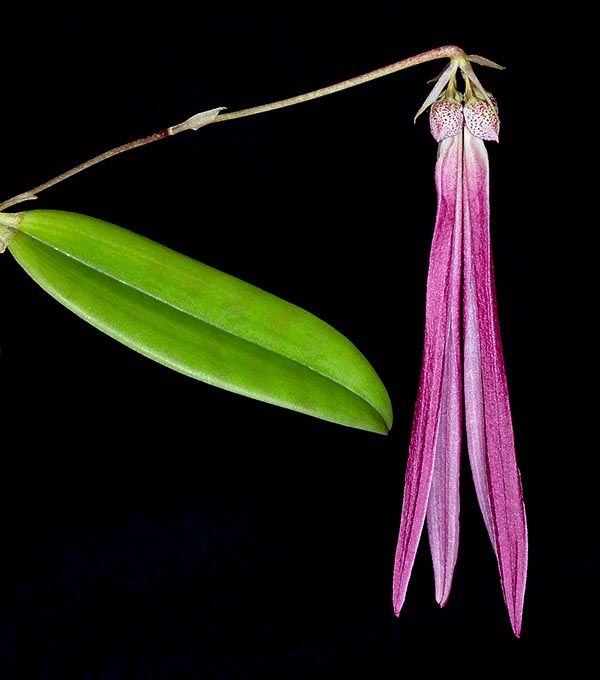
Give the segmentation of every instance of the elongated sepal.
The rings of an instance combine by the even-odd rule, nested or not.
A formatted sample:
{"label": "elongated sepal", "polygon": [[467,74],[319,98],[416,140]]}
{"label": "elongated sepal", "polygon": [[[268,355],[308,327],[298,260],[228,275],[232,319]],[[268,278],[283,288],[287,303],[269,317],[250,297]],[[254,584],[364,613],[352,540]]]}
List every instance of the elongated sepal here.
{"label": "elongated sepal", "polygon": [[428,270],[424,348],[420,381],[412,429],[406,473],[400,528],[395,558],[393,581],[393,602],[395,614],[400,615],[426,517],[435,575],[436,599],[443,606],[448,598],[457,557],[459,524],[459,480],[461,437],[462,432],[460,338],[461,253],[460,184],[458,170],[462,154],[462,136],[453,135],[440,143],[435,177],[438,194],[445,199],[439,201]]}
{"label": "elongated sepal", "polygon": [[517,463],[510,404],[497,309],[490,230],[489,181],[489,161],[483,141],[466,131],[465,144],[464,260],[464,326],[465,408],[468,449],[475,488],[484,521],[497,557],[503,592],[513,630],[518,637],[521,629],[528,562],[528,530],[520,474]]}
{"label": "elongated sepal", "polygon": [[306,311],[260,289],[127,230],[87,216],[51,210],[36,210],[12,215],[0,215],[0,223],[11,238],[7,248],[38,284],[64,305],[96,327],[135,350],[175,370],[218,387],[344,425],[386,434],[392,424],[392,410],[387,392],[371,365],[353,344],[335,329]]}

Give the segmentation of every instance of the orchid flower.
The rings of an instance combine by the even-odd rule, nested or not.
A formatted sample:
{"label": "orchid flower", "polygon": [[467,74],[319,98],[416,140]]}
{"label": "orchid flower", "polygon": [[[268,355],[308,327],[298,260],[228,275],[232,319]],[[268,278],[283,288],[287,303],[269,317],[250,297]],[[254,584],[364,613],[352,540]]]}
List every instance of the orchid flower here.
{"label": "orchid flower", "polygon": [[[482,87],[472,69],[471,62],[497,67],[484,58],[459,56],[452,59],[418,114],[430,107],[431,133],[439,144],[435,174],[438,201],[427,283],[424,353],[406,471],[404,496],[394,570],[393,599],[396,616],[402,608],[419,541],[426,518],[434,571],[436,601],[443,607],[447,601],[457,558],[459,527],[459,476],[463,420],[463,392],[468,452],[476,493],[486,527],[497,558],[504,597],[515,636],[520,636],[527,567],[527,529],[520,477],[516,460],[510,408],[497,311],[490,239],[489,163],[484,141],[498,141],[499,122],[495,101]],[[460,70],[465,84],[464,92],[457,92],[456,76]]]}
{"label": "orchid flower", "polygon": [[[48,292],[95,326],[134,349],[174,369],[214,385],[352,427],[387,434],[393,419],[387,391],[362,354],[344,337],[312,315],[251,286],[118,227],[85,216],[49,211],[4,212],[83,170],[123,152],[211,124],[272,111],[325,96],[439,58],[451,59],[417,116],[429,107],[432,134],[439,143],[436,173],[438,208],[428,273],[424,355],[409,454],[393,584],[395,613],[400,614],[426,516],[435,575],[436,599],[443,606],[448,598],[457,557],[459,522],[459,475],[464,401],[468,449],[478,501],[498,561],[503,591],[515,635],[520,635],[527,565],[527,527],[514,441],[496,304],[489,230],[489,166],[484,141],[497,141],[499,125],[496,104],[473,73],[471,63],[501,68],[483,57],[468,56],[459,48],[449,44],[320,89],[267,104],[222,114],[222,106],[195,115],[182,123],[107,151],[32,189],[0,203],[0,253],[7,247],[27,272]],[[465,83],[464,93],[457,92],[456,75],[460,71]]]}

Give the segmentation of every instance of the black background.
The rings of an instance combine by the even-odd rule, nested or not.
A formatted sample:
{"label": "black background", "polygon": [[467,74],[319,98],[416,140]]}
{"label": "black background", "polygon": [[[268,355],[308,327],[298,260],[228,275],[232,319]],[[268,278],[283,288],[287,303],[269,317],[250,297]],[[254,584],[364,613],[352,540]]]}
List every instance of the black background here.
{"label": "black background", "polygon": [[312,3],[193,3],[61,2],[15,10],[3,17],[2,200],[26,190],[111,147],[175,124],[200,111],[223,105],[232,111],[312,90],[448,43],[504,64],[506,71],[476,68],[483,83],[498,99],[502,123],[500,144],[490,144],[492,227],[500,314],[517,444],[530,528],[530,567],[521,640],[513,637],[501,595],[497,566],[477,508],[467,466],[463,473],[461,543],[451,599],[442,611],[435,603],[427,541],[423,539],[402,616],[392,615],[391,578],[409,436],[420,367],[427,260],[435,212],[433,172],[436,148],[424,117],[412,120],[444,63],[427,64],[308,104],[186,133],[115,158],[41,195],[35,206],[85,213],[136,231],[307,308],[349,337],[370,360],[389,390],[396,417],[388,437],[352,430],[227,393],[178,375],[105,337],[47,296],[6,253],[0,260],[0,380],[2,407],[0,677],[32,680],[107,679],[401,677],[404,672],[513,670],[587,660],[596,634],[598,559],[591,446],[580,433],[588,410],[571,380],[582,368],[593,386],[584,346],[567,346],[588,321],[576,311],[579,236],[581,196],[572,150],[586,143],[579,94],[567,77],[576,59],[567,52],[576,40],[567,18],[541,3],[451,4],[358,1]]}

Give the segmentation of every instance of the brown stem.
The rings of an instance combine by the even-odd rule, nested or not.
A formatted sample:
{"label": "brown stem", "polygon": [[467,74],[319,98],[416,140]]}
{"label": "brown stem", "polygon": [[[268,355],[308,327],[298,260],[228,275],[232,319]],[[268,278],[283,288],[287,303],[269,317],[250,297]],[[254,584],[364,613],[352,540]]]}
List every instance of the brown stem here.
{"label": "brown stem", "polygon": [[441,58],[465,58],[464,51],[455,46],[444,46],[416,55],[356,77],[307,93],[259,106],[219,115],[221,108],[197,114],[183,123],[166,129],[143,138],[124,144],[101,154],[28,191],[22,193],[0,204],[0,212],[24,201],[36,199],[38,194],[51,187],[90,167],[119,154],[190,129],[196,129],[210,123],[231,120],[283,108],[347,89],[419,64]]}

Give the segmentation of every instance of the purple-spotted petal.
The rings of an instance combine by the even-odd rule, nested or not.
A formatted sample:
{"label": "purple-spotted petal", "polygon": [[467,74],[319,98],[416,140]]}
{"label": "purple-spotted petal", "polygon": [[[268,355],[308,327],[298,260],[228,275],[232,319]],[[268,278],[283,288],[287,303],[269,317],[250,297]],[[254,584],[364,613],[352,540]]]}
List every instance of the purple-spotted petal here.
{"label": "purple-spotted petal", "polygon": [[436,578],[436,589],[440,603],[445,601],[452,578],[458,540],[458,463],[457,459],[460,451],[460,354],[457,343],[460,330],[457,316],[460,302],[461,181],[462,135],[446,138],[439,144],[436,168],[436,183],[438,194],[438,209],[431,250],[427,286],[424,351],[421,374],[408,457],[400,528],[394,568],[393,591],[394,611],[399,614],[404,601],[426,515],[432,526],[431,540]]}
{"label": "purple-spotted petal", "polygon": [[[474,136],[487,141],[498,141],[499,135],[499,121],[496,109],[486,101],[473,97],[464,105],[464,114],[465,124],[470,133]],[[490,98],[490,101],[494,102],[494,100]]]}
{"label": "purple-spotted petal", "polygon": [[497,556],[503,591],[515,635],[520,636],[527,567],[527,529],[519,470],[517,466],[510,407],[497,310],[489,228],[489,172],[487,151],[482,140],[465,129],[463,182],[464,186],[464,378],[466,427],[470,462],[477,495],[486,526]]}
{"label": "purple-spotted petal", "polygon": [[464,125],[464,118],[462,105],[453,100],[445,98],[434,103],[430,109],[430,127],[431,133],[435,140],[439,142],[449,137],[461,133]]}

